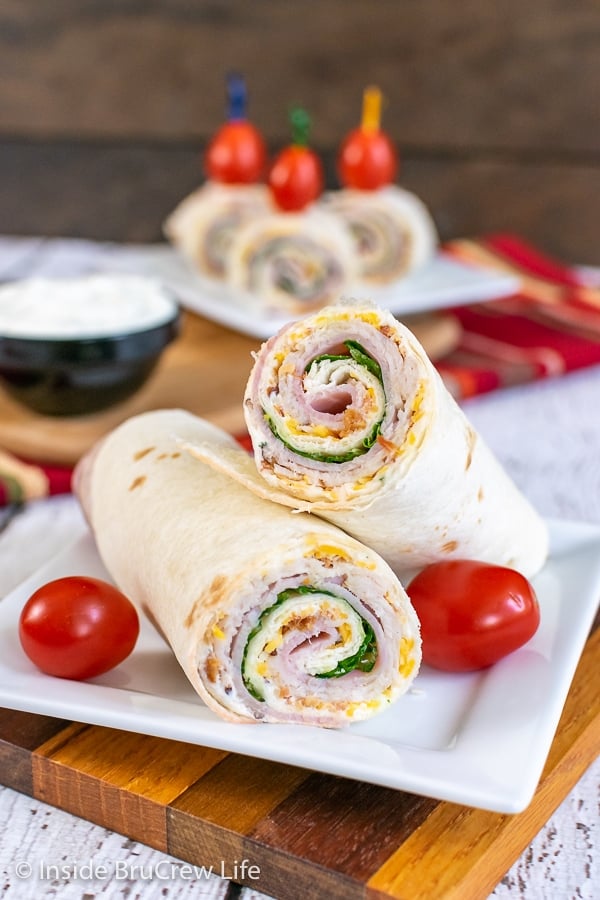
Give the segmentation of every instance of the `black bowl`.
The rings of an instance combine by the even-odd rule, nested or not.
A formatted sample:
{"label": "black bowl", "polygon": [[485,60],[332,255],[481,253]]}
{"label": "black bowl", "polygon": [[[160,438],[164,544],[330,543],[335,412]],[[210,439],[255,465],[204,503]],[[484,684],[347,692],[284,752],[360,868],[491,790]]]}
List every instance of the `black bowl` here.
{"label": "black bowl", "polygon": [[75,416],[103,410],[130,397],[143,385],[157,364],[164,349],[179,334],[180,316],[179,311],[175,306],[172,317],[162,323],[143,330],[107,336],[78,338],[29,338],[0,336],[0,380],[7,393],[32,410],[50,416]]}

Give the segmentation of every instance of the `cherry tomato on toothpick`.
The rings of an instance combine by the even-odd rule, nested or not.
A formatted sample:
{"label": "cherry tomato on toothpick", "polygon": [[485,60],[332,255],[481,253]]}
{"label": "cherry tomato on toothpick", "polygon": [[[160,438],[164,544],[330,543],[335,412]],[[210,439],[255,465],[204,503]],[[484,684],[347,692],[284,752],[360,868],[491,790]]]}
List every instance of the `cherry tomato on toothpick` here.
{"label": "cherry tomato on toothpick", "polygon": [[364,93],[361,125],[349,133],[342,143],[338,156],[337,166],[339,179],[343,186],[363,190],[375,190],[394,181],[398,170],[398,157],[396,149],[390,138],[380,127],[382,94],[377,87],[368,87]]}
{"label": "cherry tomato on toothpick", "polygon": [[540,622],[540,610],[534,589],[523,575],[512,569],[478,561],[457,559],[433,563],[421,571],[406,588],[421,624],[423,661],[435,668],[453,672],[464,672],[488,667],[523,645],[535,634]]}
{"label": "cherry tomato on toothpick", "polygon": [[95,677],[117,666],[132,652],[139,634],[139,619],[136,609],[127,597],[110,584],[99,579],[83,576],[68,576],[51,581],[37,589],[25,603],[19,618],[19,636],[24,652],[39,669],[49,675],[78,680]]}
{"label": "cherry tomato on toothpick", "polygon": [[230,74],[228,80],[229,120],[220,127],[208,145],[204,159],[205,172],[210,179],[226,184],[249,184],[257,182],[265,175],[267,155],[265,143],[260,132],[246,117],[246,93],[245,84],[240,75]]}
{"label": "cherry tomato on toothpick", "polygon": [[297,108],[290,113],[292,129],[292,143],[281,151],[274,161],[268,180],[272,194],[279,208],[285,211],[300,211],[316,200],[323,191],[324,175],[321,161],[317,154],[308,147],[308,138],[310,126],[310,118],[304,110]]}

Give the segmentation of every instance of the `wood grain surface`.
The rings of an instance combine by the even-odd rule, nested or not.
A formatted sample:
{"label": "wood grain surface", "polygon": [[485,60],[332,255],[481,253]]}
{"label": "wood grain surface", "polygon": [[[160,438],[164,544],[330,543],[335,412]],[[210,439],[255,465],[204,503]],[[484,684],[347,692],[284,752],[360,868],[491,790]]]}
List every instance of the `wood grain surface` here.
{"label": "wood grain surface", "polygon": [[232,68],[245,74],[250,92],[250,115],[264,133],[272,152],[289,140],[288,111],[293,103],[305,106],[313,118],[312,143],[325,159],[329,185],[335,184],[334,158],[342,136],[359,122],[362,91],[368,83],[377,83],[385,94],[384,125],[401,149],[400,184],[422,197],[431,209],[443,239],[473,237],[497,230],[514,231],[552,253],[574,263],[600,264],[597,211],[600,200],[600,47],[597,0],[569,4],[554,0],[508,0],[500,6],[470,0],[413,2],[348,0],[263,0],[259,3],[176,0],[106,0],[59,0],[49,5],[30,0],[3,0],[0,13],[0,231],[13,234],[47,234],[134,241],[156,241],[165,216],[201,178],[200,154],[225,115],[224,78]]}
{"label": "wood grain surface", "polygon": [[408,900],[484,900],[596,756],[600,738],[600,704],[595,677],[600,661],[600,630],[595,629],[584,649],[538,789],[530,806],[518,815],[502,815],[213,749],[8,710],[0,710],[0,781],[22,792],[199,866],[211,866],[233,874],[237,860],[248,859],[261,870],[258,882],[238,869],[235,880],[283,900],[335,898],[394,898]]}
{"label": "wood grain surface", "polygon": [[379,83],[387,99],[385,121],[395,138],[408,145],[535,150],[547,156],[598,151],[597,87],[597,4],[591,0],[566,5],[558,0],[505,0],[501,8],[471,0],[420,0],[419,4],[386,0],[366,5],[362,0],[263,0],[259,3],[174,0],[55,0],[51,5],[29,0],[4,0],[0,13],[0,106],[3,133],[37,136],[181,140],[183,136],[206,139],[222,121],[224,113],[224,75],[233,67],[247,75],[253,116],[272,142],[288,140],[287,110],[292,103],[304,103],[314,116],[313,139],[321,146],[333,146],[358,119],[365,80]]}

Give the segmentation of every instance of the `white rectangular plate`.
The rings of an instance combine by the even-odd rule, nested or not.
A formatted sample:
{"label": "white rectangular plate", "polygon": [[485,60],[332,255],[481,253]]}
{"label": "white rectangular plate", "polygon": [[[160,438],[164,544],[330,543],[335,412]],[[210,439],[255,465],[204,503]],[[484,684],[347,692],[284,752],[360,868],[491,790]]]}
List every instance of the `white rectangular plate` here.
{"label": "white rectangular plate", "polygon": [[499,812],[517,813],[529,805],[540,777],[578,661],[594,617],[600,595],[600,526],[551,521],[551,556],[545,567],[533,581],[541,607],[541,624],[532,641],[486,671],[451,676],[423,667],[411,691],[384,713],[366,722],[337,731],[297,725],[235,725],[223,721],[199,700],[167,646],[143,617],[139,641],[132,655],[112,672],[86,683],[43,676],[29,661],[19,645],[17,625],[21,608],[34,589],[49,580],[73,573],[108,578],[90,535],[86,534],[0,602],[0,704],[6,707],[214,747]]}
{"label": "white rectangular plate", "polygon": [[[367,290],[363,287],[348,293],[347,299],[371,300],[398,316],[421,313],[468,303],[486,301],[513,294],[519,287],[519,279],[507,274],[464,264],[440,252],[427,265],[402,280],[383,288]],[[262,308],[258,298],[246,293],[237,292],[225,285],[199,276],[186,261],[173,251],[160,254],[155,251],[129,259],[128,265],[135,261],[135,269],[158,278],[172,290],[183,307],[249,336],[265,339],[276,333],[282,326],[300,317],[301,313],[276,312]]]}

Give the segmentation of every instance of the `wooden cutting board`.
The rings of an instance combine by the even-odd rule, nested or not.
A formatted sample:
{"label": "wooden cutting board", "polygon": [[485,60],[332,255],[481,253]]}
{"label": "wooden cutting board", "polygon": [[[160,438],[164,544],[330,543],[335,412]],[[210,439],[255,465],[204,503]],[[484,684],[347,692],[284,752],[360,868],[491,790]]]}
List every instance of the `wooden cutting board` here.
{"label": "wooden cutting board", "polygon": [[[600,742],[600,702],[596,678],[600,662],[600,629],[595,629],[583,652],[539,786],[530,807],[518,815],[501,815],[213,749],[8,710],[0,710],[0,781],[8,786],[198,866],[203,866],[282,900],[389,898],[408,900],[484,900],[529,843],[596,756]],[[242,859],[258,869],[241,869]]]}
{"label": "wooden cutting board", "polygon": [[[129,417],[149,409],[182,408],[208,419],[234,433],[244,430],[242,398],[252,364],[251,352],[258,349],[261,340],[246,337],[191,313],[184,313],[181,335],[167,350],[149,381],[130,399],[105,411],[91,415],[66,418],[43,416],[30,411],[13,400],[0,387],[0,447],[22,457],[41,462],[67,466],[75,463],[96,440]],[[449,314],[432,313],[411,317],[405,320],[423,344],[429,355],[434,359],[452,348],[457,342],[460,332],[458,321]]]}

